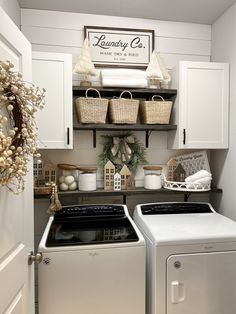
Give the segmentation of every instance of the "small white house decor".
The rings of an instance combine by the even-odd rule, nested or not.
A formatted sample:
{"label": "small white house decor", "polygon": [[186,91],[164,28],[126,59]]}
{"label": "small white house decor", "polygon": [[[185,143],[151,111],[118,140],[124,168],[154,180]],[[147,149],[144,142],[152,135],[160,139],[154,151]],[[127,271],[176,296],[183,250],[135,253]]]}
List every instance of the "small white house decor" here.
{"label": "small white house decor", "polygon": [[116,174],[115,172],[114,179],[114,191],[118,191],[121,190],[121,175],[117,172]]}
{"label": "small white house decor", "polygon": [[85,38],[81,52],[81,53],[73,71],[73,73],[76,73],[84,76],[84,78],[80,83],[81,86],[91,86],[90,76],[96,76],[97,74],[96,70],[92,61],[91,58],[89,43],[88,38]]}
{"label": "small white house decor", "polygon": [[104,190],[117,191],[123,190],[132,189],[134,185],[134,182],[133,177],[131,172],[128,168],[127,165],[123,165],[121,169],[122,170],[116,172],[115,165],[109,160],[108,160],[104,167]]}
{"label": "small white house decor", "polygon": [[39,158],[40,154],[37,151],[36,138],[37,136],[35,122],[35,114],[38,109],[42,109],[44,105],[44,96],[45,90],[41,90],[32,84],[24,82],[22,78],[22,74],[14,71],[14,65],[9,61],[0,61],[0,186],[5,186],[16,195],[24,190],[24,178],[27,173],[27,166],[30,156]]}

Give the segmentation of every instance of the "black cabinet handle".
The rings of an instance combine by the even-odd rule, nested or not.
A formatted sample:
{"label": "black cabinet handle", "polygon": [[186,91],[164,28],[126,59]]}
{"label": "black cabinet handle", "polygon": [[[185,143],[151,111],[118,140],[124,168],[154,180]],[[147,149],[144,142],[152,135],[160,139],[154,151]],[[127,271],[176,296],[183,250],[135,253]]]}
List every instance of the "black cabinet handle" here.
{"label": "black cabinet handle", "polygon": [[67,145],[71,144],[70,143],[70,130],[71,129],[67,128]]}
{"label": "black cabinet handle", "polygon": [[184,127],[183,132],[183,144],[186,144],[186,130]]}

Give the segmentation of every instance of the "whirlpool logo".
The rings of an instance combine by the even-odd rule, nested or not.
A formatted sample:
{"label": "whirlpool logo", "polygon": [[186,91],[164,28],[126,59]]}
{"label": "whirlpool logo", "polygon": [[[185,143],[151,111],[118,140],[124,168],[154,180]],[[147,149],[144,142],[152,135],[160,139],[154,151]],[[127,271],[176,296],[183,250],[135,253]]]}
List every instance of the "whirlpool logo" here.
{"label": "whirlpool logo", "polygon": [[51,259],[52,258],[47,257],[43,258],[43,263],[44,265],[49,266],[51,263]]}

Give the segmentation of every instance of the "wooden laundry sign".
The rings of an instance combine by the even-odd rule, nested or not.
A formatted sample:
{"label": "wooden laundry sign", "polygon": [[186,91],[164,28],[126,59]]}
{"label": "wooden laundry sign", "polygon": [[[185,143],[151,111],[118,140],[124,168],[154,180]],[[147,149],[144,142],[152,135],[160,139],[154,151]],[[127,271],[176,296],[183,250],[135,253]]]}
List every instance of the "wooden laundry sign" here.
{"label": "wooden laundry sign", "polygon": [[89,41],[92,60],[95,65],[104,67],[105,66],[113,67],[114,66],[132,68],[130,67],[141,68],[146,68],[150,60],[151,55],[154,48],[154,30],[131,29],[121,28],[102,27],[92,26],[84,26],[85,39],[87,37]]}
{"label": "wooden laundry sign", "polygon": [[[175,180],[175,173],[177,172],[177,177],[184,176],[184,179],[185,178],[196,173],[197,172],[204,169],[210,172],[210,169],[207,155],[206,151],[200,151],[196,152],[182,155],[176,156],[172,158],[167,162],[168,170],[167,178],[171,181],[177,181],[179,180]],[[184,180],[180,180],[178,181],[182,181]]]}

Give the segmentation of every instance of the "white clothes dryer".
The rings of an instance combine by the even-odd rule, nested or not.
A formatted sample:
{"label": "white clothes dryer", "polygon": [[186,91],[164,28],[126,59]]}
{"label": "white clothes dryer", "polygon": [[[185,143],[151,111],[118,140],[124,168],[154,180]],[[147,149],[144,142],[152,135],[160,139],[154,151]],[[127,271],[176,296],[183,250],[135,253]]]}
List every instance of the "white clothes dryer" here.
{"label": "white clothes dryer", "polygon": [[125,205],[78,205],[64,207],[52,217],[49,220],[39,246],[39,250],[43,256],[42,262],[39,266],[39,314],[46,314],[145,314],[145,240],[131,218]]}
{"label": "white clothes dryer", "polygon": [[146,282],[147,314],[236,314],[236,222],[229,219],[215,212],[211,205],[207,203],[186,203],[158,203],[137,205],[134,214],[134,220],[146,239],[147,256]]}

